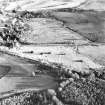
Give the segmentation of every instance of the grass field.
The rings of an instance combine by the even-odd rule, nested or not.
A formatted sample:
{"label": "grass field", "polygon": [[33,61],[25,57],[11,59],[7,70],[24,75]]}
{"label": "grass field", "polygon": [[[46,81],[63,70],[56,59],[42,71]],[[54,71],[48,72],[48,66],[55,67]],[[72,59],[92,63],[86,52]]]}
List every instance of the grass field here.
{"label": "grass field", "polygon": [[68,28],[73,30],[78,33],[82,36],[90,40],[91,41],[95,42],[104,43],[105,41],[105,30],[104,32],[105,26],[105,13],[103,12],[90,12],[86,11],[80,12],[76,11],[78,12],[63,12],[59,10],[56,12],[51,13],[59,20],[64,22],[64,25],[65,23],[67,28],[68,26]]}

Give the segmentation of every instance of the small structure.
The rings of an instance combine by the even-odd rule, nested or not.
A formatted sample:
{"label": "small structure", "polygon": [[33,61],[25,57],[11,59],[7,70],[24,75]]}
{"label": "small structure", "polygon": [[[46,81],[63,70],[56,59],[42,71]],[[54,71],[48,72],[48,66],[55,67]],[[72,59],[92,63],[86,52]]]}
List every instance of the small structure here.
{"label": "small structure", "polygon": [[33,78],[34,77],[36,76],[36,75],[34,71],[32,73]]}

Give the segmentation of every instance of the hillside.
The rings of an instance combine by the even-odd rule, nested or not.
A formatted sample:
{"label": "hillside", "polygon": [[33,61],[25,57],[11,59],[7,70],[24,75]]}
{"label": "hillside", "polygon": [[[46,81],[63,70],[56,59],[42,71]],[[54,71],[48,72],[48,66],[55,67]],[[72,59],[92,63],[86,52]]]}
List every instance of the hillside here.
{"label": "hillside", "polygon": [[1,1],[0,5],[3,6],[1,7],[6,9],[4,10],[10,10],[14,9],[21,10],[27,10],[34,11],[41,10],[45,9],[44,10],[48,9],[52,9],[67,8],[75,8],[87,10],[94,10],[101,11],[105,10],[104,6],[105,4],[104,0],[77,0],[79,1],[75,0],[48,0],[50,1],[44,0],[39,1],[41,0],[34,0],[36,1],[32,0],[11,0],[5,1],[7,0],[1,0],[0,3]]}
{"label": "hillside", "polygon": [[7,0],[9,1],[3,0],[0,3],[1,7],[0,18],[0,77],[0,105],[105,105],[105,43],[105,19],[104,2],[97,0],[60,0]]}

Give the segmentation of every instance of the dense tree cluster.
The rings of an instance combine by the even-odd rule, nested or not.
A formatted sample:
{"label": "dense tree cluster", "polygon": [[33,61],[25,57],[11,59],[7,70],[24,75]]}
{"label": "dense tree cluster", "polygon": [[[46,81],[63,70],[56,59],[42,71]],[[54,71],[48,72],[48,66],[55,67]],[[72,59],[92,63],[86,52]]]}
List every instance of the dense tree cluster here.
{"label": "dense tree cluster", "polygon": [[3,29],[0,33],[0,35],[3,41],[3,44],[9,47],[13,47],[17,42],[20,42],[20,36],[24,30],[24,26],[22,22],[20,21],[18,20],[20,19],[15,18],[10,22],[12,23],[6,23],[3,28]]}
{"label": "dense tree cluster", "polygon": [[51,19],[51,15],[50,12],[43,11],[35,12],[31,11],[33,12],[28,11],[24,11],[20,13],[20,17],[25,19],[36,18],[46,18],[50,17]]}
{"label": "dense tree cluster", "polygon": [[27,92],[15,94],[15,96],[13,95],[8,98],[2,99],[0,101],[0,105],[56,105],[54,101],[52,99],[51,95],[48,95],[50,94],[46,91],[40,91],[36,92]]}
{"label": "dense tree cluster", "polygon": [[69,83],[71,84],[69,84],[60,92],[60,96],[59,96],[64,103],[68,105],[104,105],[105,103],[105,88],[104,88],[100,86],[96,82],[86,81],[84,82],[80,80],[72,82]]}

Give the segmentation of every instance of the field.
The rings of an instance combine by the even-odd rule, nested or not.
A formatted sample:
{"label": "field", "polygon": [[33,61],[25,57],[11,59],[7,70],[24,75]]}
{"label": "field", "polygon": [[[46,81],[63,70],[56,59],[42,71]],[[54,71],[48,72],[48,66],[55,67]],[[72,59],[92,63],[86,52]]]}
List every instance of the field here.
{"label": "field", "polygon": [[64,23],[65,25],[66,23],[66,27],[78,33],[82,36],[88,39],[93,42],[105,43],[103,42],[105,42],[104,38],[105,40],[105,34],[104,36],[105,32],[104,30],[105,28],[105,15],[104,11],[102,12],[96,12],[92,11],[92,12],[87,11],[79,12],[81,11],[77,12],[79,11],[75,12],[62,12],[62,10],[58,10],[58,11],[53,13],[54,16],[59,20],[63,21]]}
{"label": "field", "polygon": [[[68,9],[64,10],[56,9],[57,10],[41,11],[37,13],[35,12],[31,12],[28,16],[22,15],[22,14],[27,11],[17,12],[23,16],[21,17],[24,21],[24,29],[21,33],[19,37],[19,42],[13,42],[10,44],[14,44],[14,46],[10,47],[7,46],[8,42],[4,43],[1,36],[0,57],[0,104],[3,105],[18,105],[16,104],[23,105],[105,105],[105,60],[105,56],[104,52],[105,48],[104,42],[105,42],[104,28],[105,18],[104,20],[105,14],[103,10],[102,12],[96,11],[80,10],[72,9]],[[31,13],[35,15],[31,17]],[[2,24],[3,25],[7,23],[7,21]],[[8,17],[11,22],[13,21]]]}

